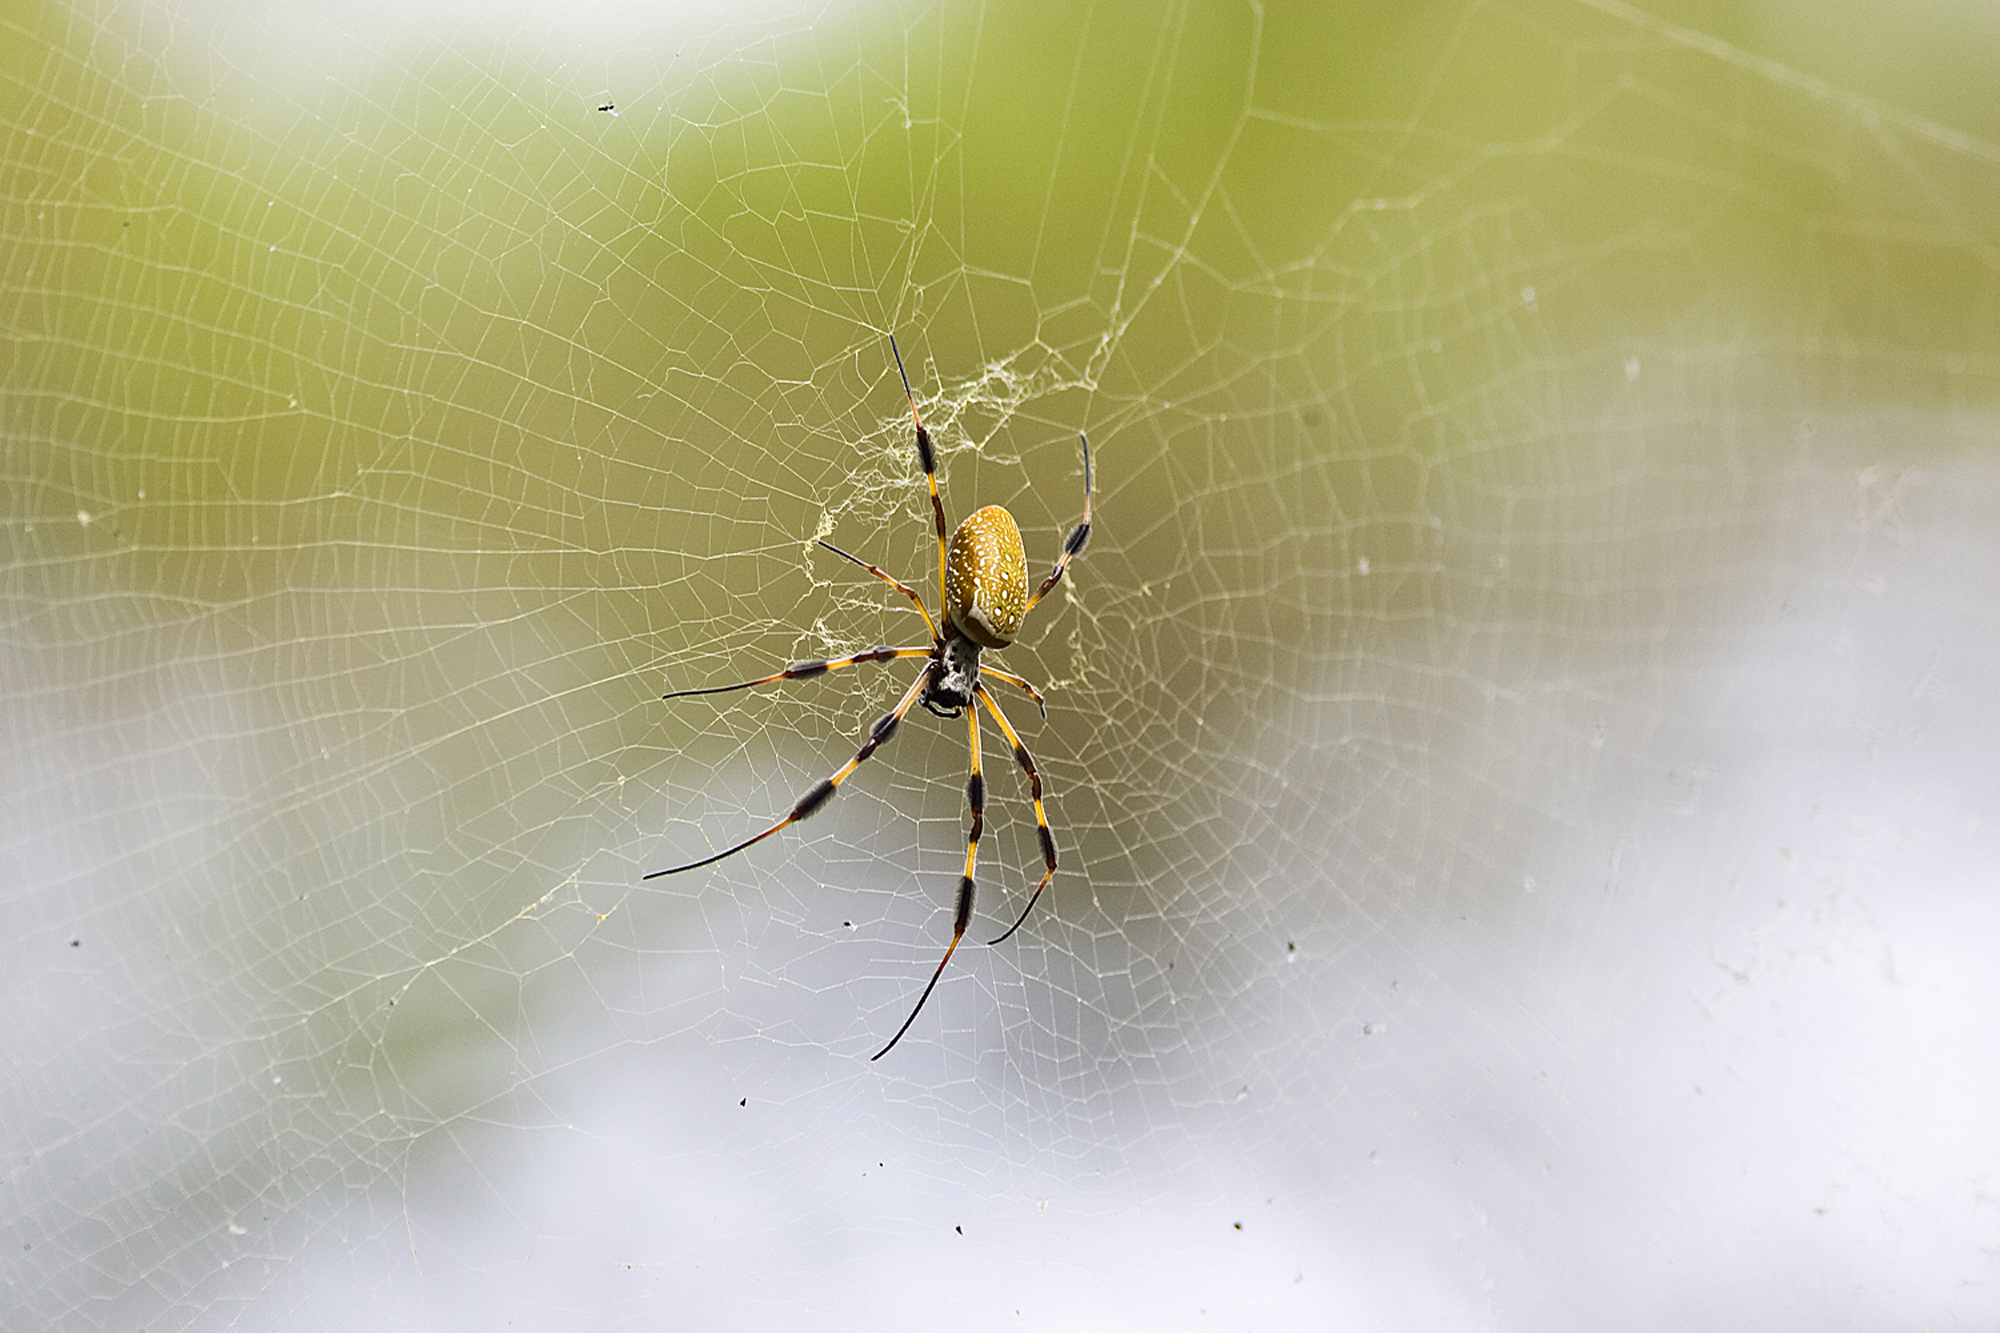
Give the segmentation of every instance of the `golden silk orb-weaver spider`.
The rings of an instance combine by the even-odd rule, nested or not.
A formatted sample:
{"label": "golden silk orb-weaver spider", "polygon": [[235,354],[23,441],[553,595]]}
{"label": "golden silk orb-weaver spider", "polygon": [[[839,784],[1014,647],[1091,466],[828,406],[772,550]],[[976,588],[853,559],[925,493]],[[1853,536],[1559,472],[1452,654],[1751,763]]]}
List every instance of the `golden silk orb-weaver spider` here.
{"label": "golden silk orb-weaver spider", "polygon": [[891,738],[916,702],[941,718],[968,717],[970,770],[966,791],[971,820],[951,942],[905,1022],[873,1059],[881,1059],[903,1038],[930,997],[969,925],[974,903],[977,850],[984,823],[985,787],[981,769],[980,708],[984,708],[1001,730],[1028,780],[1046,870],[1014,924],[988,944],[998,945],[1020,928],[1057,870],[1057,853],[1044,808],[1041,781],[1031,755],[981,678],[988,675],[1026,691],[1046,718],[1046,700],[1028,680],[980,662],[983,650],[1005,648],[1014,641],[1027,614],[1061,581],[1069,564],[1083,550],[1091,531],[1091,464],[1087,436],[1081,434],[1085,495],[1082,520],[1066,539],[1051,572],[1032,596],[1028,596],[1025,554],[1017,523],[1005,508],[995,505],[978,510],[949,534],[936,473],[935,449],[920,417],[894,337],[889,338],[913,418],[917,455],[926,478],[938,545],[941,628],[918,591],[875,566],[823,541],[817,544],[865,570],[908,597],[921,615],[932,638],[928,646],[877,647],[841,659],[798,662],[769,676],[736,684],[669,693],[665,699],[731,692],[776,682],[810,678],[857,664],[921,658],[927,663],[893,709],[874,722],[854,758],[801,795],[786,816],[760,833],[709,857],[645,875],[647,880],[707,866],[746,849],[820,810],[849,776]]}

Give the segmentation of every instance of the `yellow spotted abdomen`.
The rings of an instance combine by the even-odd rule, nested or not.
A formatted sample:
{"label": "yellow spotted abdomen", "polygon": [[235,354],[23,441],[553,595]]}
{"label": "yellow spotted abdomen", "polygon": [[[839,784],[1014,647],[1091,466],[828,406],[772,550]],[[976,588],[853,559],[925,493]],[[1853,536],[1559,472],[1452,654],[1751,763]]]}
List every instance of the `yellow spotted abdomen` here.
{"label": "yellow spotted abdomen", "polygon": [[983,648],[1002,648],[1014,641],[1028,605],[1027,576],[1023,544],[1017,524],[1006,509],[998,505],[982,508],[965,519],[953,534],[948,545],[945,579],[946,608],[949,619],[965,636]]}

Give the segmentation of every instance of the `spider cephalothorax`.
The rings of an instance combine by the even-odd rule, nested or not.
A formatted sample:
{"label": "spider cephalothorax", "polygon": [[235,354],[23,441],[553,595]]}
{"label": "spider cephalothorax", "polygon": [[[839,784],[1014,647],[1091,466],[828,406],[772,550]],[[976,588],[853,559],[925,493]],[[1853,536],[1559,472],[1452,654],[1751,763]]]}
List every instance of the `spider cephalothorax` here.
{"label": "spider cephalothorax", "polygon": [[955,719],[971,705],[979,683],[981,646],[954,629],[947,631],[947,637],[937,645],[934,662],[919,700],[927,710],[942,718]]}
{"label": "spider cephalothorax", "polygon": [[1044,809],[1040,777],[1028,752],[981,678],[986,674],[1024,690],[1047,715],[1043,696],[1026,679],[981,663],[981,652],[1012,644],[1027,614],[1055,587],[1091,532],[1091,469],[1088,439],[1081,435],[1085,486],[1083,519],[1065,541],[1053,569],[1034,594],[1028,596],[1025,555],[1017,523],[1005,508],[990,505],[973,513],[949,536],[937,477],[934,445],[920,417],[893,337],[890,341],[915,425],[917,454],[926,478],[939,550],[940,627],[917,591],[877,567],[823,541],[819,545],[865,569],[910,598],[925,621],[932,641],[926,646],[873,648],[841,659],[800,662],[770,676],[733,685],[675,692],[664,698],[729,692],[782,680],[804,679],[857,664],[924,657],[926,665],[893,709],[871,725],[867,739],[847,764],[806,791],[783,819],[753,837],[706,858],[646,875],[647,880],[708,865],[749,847],[820,810],[849,775],[888,741],[916,702],[941,718],[968,717],[970,761],[967,795],[971,821],[951,943],[904,1024],[873,1058],[878,1060],[897,1044],[927,1001],[968,927],[973,907],[977,848],[983,830],[984,784],[980,761],[979,709],[983,707],[1002,730],[1029,782],[1046,870],[1013,926],[989,943],[1000,944],[1022,925],[1057,869],[1057,854]]}

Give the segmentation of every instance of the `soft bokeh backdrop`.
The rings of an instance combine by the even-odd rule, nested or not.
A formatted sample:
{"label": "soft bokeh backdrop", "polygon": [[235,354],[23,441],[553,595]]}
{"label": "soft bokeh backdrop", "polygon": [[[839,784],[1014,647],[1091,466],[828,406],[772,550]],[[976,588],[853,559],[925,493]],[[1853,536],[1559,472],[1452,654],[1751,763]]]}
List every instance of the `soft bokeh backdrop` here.
{"label": "soft bokeh backdrop", "polygon": [[[1980,7],[1563,3],[492,8],[0,1],[0,1057],[0,1318],[9,1328],[1204,1327],[1989,1327],[1998,1318],[2000,695],[2000,224],[1996,19]],[[963,843],[964,725],[914,722],[813,821],[701,873],[640,878],[746,836],[839,762],[907,677],[900,665],[714,699],[658,696],[922,633],[904,600],[813,546],[822,535],[921,584],[934,557],[890,333],[938,440],[950,512],[1006,503],[1043,568],[1080,508],[1079,429],[1097,450],[1097,536],[1003,662],[1047,689],[1049,716],[1006,700],[1045,776],[1064,869],[1020,935],[961,953],[903,1046],[873,1064],[943,947]],[[1020,780],[990,728],[980,938],[1015,912],[1040,862]]]}

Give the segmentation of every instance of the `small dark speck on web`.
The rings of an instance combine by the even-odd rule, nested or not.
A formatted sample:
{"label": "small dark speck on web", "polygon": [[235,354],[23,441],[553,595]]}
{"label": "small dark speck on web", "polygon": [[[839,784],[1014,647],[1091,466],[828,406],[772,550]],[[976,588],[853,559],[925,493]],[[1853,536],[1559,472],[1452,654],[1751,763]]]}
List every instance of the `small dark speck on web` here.
{"label": "small dark speck on web", "polygon": [[598,106],[597,111],[607,113],[615,111],[615,104],[608,102]]}
{"label": "small dark speck on web", "polygon": [[1233,1229],[1234,1229],[1240,1232],[1244,1229],[1243,1224],[1239,1221],[1233,1223]]}
{"label": "small dark speck on web", "polygon": [[743,1107],[747,1107],[747,1096],[739,1102],[739,1106]]}
{"label": "small dark speck on web", "polygon": [[70,942],[70,947],[75,948],[80,947],[80,939],[72,939]]}
{"label": "small dark speck on web", "polygon": [[955,1226],[955,1230],[960,1236],[964,1235],[962,1225],[960,1226]]}

